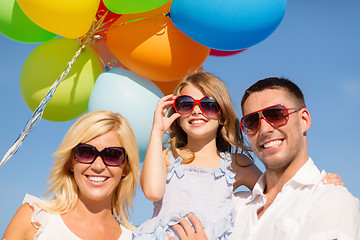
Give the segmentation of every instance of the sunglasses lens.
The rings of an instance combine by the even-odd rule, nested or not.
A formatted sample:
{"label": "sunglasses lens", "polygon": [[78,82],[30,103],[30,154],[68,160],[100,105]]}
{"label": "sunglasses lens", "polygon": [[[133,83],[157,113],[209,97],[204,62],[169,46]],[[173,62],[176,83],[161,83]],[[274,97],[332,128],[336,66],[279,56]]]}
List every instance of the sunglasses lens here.
{"label": "sunglasses lens", "polygon": [[74,148],[74,155],[76,159],[76,160],[82,163],[91,163],[94,159],[96,155],[96,149],[92,148],[94,147],[83,145],[78,145],[78,146]]}
{"label": "sunglasses lens", "polygon": [[187,114],[191,112],[194,106],[194,100],[189,96],[180,96],[176,98],[175,103],[175,110],[180,114]]}
{"label": "sunglasses lens", "polygon": [[103,150],[103,152],[102,152],[105,164],[106,164],[110,166],[118,166],[122,165],[125,159],[125,151],[123,148],[119,147],[111,147]]}
{"label": "sunglasses lens", "polygon": [[263,110],[263,114],[266,119],[275,127],[278,127],[286,124],[287,122],[287,118],[285,117],[289,114],[287,114],[287,110],[282,106],[276,106]]}
{"label": "sunglasses lens", "polygon": [[213,99],[209,97],[203,97],[205,98],[201,99],[201,103],[200,101],[201,107],[203,112],[209,115],[215,115],[219,113],[221,109],[218,103]]}
{"label": "sunglasses lens", "polygon": [[266,121],[270,123],[271,123],[271,125],[275,127],[279,127],[285,125],[287,122],[287,118],[288,114],[287,110],[284,106],[280,105],[270,107],[258,112],[253,113],[245,116],[241,119],[241,127],[244,133],[248,135],[252,135],[256,133],[258,129],[260,122],[260,118],[261,112]]}
{"label": "sunglasses lens", "polygon": [[249,135],[253,134],[257,131],[259,123],[259,114],[257,113],[252,113],[254,114],[250,114],[242,118],[241,123],[241,127],[244,132],[244,133]]}

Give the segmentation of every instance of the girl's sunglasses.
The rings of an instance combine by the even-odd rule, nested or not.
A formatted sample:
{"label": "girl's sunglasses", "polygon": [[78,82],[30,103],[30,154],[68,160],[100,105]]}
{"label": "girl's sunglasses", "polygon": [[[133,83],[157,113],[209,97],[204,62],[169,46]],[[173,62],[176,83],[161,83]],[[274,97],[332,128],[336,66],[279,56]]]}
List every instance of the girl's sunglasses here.
{"label": "girl's sunglasses", "polygon": [[[285,106],[278,104],[280,105],[276,105],[272,106],[266,108],[246,115],[242,117],[240,122],[240,126],[245,135],[252,135],[256,134],[260,126],[261,118],[262,118],[267,122],[274,127],[280,127],[286,125],[288,121],[289,117],[290,114],[298,111],[302,108],[286,108]],[[290,110],[294,110],[296,111],[289,113],[288,111]]]}
{"label": "girl's sunglasses", "polygon": [[198,100],[196,100],[190,96],[186,95],[179,95],[175,100],[173,104],[173,106],[176,112],[182,115],[185,115],[191,113],[195,107],[196,103],[197,104],[199,105],[202,112],[208,115],[216,115],[220,113],[221,109],[219,105],[212,97],[206,96]]}
{"label": "girl's sunglasses", "polygon": [[110,147],[106,148],[101,151],[98,151],[94,146],[87,144],[83,143],[79,143],[73,150],[73,155],[76,161],[86,164],[92,164],[99,155],[102,159],[105,165],[110,166],[120,166],[124,163],[125,159],[125,149],[121,147]]}

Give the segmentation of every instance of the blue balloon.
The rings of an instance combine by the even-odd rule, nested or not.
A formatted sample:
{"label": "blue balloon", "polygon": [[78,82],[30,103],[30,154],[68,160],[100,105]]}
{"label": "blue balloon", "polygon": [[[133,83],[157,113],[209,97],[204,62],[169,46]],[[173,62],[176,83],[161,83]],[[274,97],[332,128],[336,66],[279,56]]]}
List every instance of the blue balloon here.
{"label": "blue balloon", "polygon": [[287,1],[285,0],[173,0],[171,7],[170,14],[171,20],[178,29],[191,38],[201,44],[213,49],[229,51],[245,49],[261,42],[271,35],[276,29],[284,17]]}
{"label": "blue balloon", "polygon": [[124,69],[116,68],[112,68],[112,69],[101,74],[96,81],[91,93],[88,106],[88,111],[105,110],[120,113],[129,123],[135,135],[138,144],[140,155],[140,160],[144,159],[147,148],[152,127],[154,111],[159,100],[163,95],[160,89],[153,83],[149,80],[139,76],[132,72]]}

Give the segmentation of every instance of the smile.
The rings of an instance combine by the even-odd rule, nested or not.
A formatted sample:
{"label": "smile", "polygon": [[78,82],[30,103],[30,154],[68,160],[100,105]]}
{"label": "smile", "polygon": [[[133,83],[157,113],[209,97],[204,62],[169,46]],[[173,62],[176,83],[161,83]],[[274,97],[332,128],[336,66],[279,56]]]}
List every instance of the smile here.
{"label": "smile", "polygon": [[95,176],[87,176],[87,177],[90,181],[99,183],[100,182],[105,182],[108,178],[109,177]]}
{"label": "smile", "polygon": [[279,146],[282,142],[282,140],[274,140],[276,141],[272,141],[264,144],[262,147],[266,149],[273,148]]}
{"label": "smile", "polygon": [[206,121],[201,119],[193,119],[195,120],[191,120],[190,123],[191,124],[202,124],[206,123]]}

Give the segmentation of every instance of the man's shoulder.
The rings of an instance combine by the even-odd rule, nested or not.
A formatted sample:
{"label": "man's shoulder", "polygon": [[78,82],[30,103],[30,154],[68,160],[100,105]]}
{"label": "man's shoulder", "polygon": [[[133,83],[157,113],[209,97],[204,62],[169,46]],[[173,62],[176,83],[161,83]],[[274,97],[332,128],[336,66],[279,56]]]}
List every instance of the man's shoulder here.
{"label": "man's shoulder", "polygon": [[359,211],[359,199],[355,197],[349,192],[347,188],[340,186],[336,186],[331,184],[327,185],[325,185],[321,184],[316,190],[313,194],[313,203],[318,204],[333,205],[339,208],[341,204],[344,208],[348,208],[352,207],[358,211]]}

